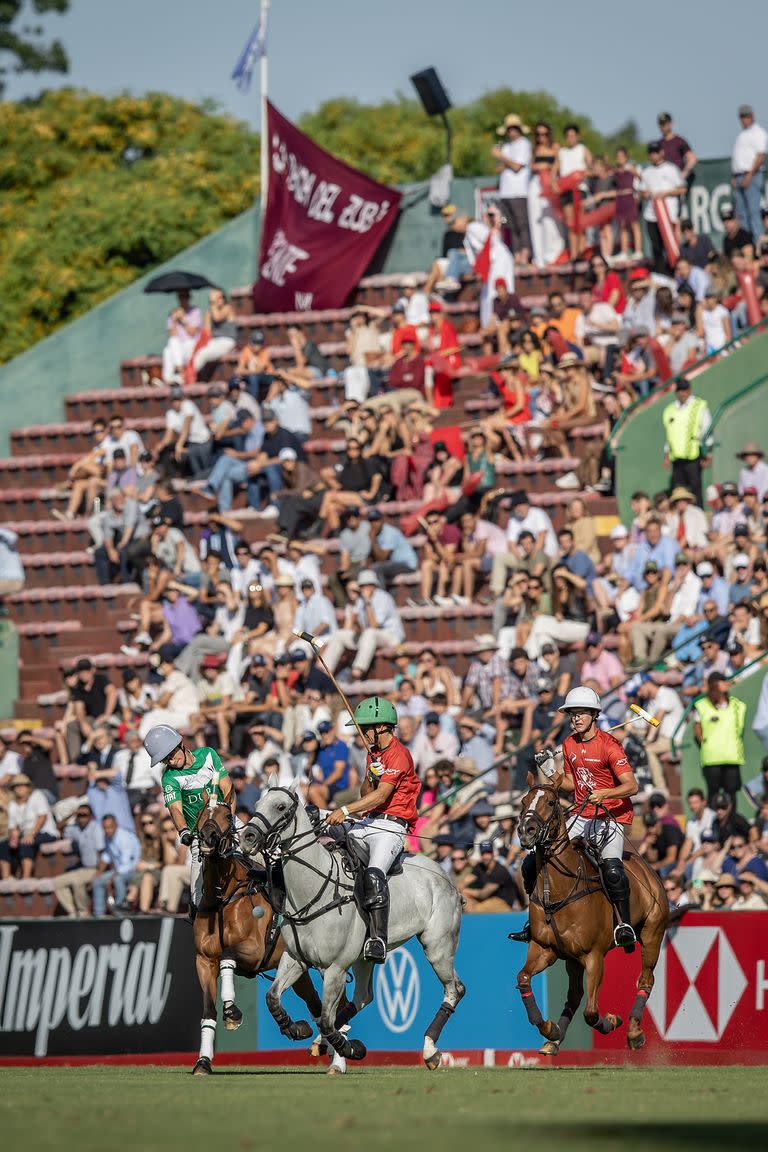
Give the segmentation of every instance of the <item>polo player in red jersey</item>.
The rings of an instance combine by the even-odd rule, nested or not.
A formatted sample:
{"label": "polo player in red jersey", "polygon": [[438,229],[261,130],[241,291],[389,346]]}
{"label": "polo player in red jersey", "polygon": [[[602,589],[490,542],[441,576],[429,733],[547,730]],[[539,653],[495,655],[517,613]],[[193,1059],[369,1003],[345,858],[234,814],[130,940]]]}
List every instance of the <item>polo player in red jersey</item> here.
{"label": "polo player in red jersey", "polygon": [[375,695],[362,701],[355,710],[355,720],[365,736],[369,746],[365,775],[360,798],[331,813],[327,820],[329,825],[340,824],[355,817],[349,830],[350,837],[366,844],[369,850],[369,861],[364,876],[364,906],[370,918],[370,937],[364,946],[363,959],[382,964],[386,958],[389,903],[387,873],[403,849],[407,832],[413,829],[417,816],[417,801],[421,786],[410,752],[394,735],[398,715],[391,702]]}
{"label": "polo player in red jersey", "polygon": [[[591,688],[577,687],[569,692],[560,710],[569,715],[571,730],[558,754],[547,748],[536,756],[537,764],[545,777],[564,791],[573,793],[575,814],[567,817],[568,839],[583,838],[598,858],[605,889],[616,911],[618,922],[614,930],[614,944],[628,952],[634,951],[636,936],[630,921],[630,888],[623,861],[625,828],[633,822],[633,810],[630,798],[638,792],[638,785],[622,745],[614,736],[599,729],[600,699]],[[535,854],[531,853],[523,863],[522,873],[526,891],[531,892],[536,880]],[[530,929],[527,923],[521,932],[511,934],[510,938],[526,942],[530,941]],[[557,769],[555,755],[562,756],[562,769]]]}

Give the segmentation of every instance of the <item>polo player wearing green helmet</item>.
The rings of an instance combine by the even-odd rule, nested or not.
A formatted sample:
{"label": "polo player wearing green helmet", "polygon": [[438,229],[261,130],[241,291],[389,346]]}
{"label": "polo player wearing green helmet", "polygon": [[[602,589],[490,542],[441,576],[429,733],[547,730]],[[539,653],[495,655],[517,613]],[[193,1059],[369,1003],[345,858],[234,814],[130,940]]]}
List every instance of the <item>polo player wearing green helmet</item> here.
{"label": "polo player wearing green helmet", "polygon": [[392,702],[376,695],[364,700],[355,708],[354,718],[347,726],[359,725],[368,745],[365,776],[360,798],[333,812],[328,819],[329,825],[351,820],[349,836],[367,845],[370,858],[364,876],[364,905],[370,918],[370,938],[366,941],[363,957],[373,963],[384,963],[386,956],[389,904],[388,871],[403,849],[406,834],[415,825],[420,784],[409,750],[394,735],[398,715]]}

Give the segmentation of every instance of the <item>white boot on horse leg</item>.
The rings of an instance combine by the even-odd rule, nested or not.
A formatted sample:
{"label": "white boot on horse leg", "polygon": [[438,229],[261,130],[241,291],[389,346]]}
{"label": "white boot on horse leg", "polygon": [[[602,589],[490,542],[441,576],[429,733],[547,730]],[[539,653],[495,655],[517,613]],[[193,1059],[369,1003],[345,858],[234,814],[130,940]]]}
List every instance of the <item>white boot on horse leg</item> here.
{"label": "white boot on horse leg", "polygon": [[215,1043],[216,1020],[204,1018],[201,1022],[201,1041],[198,1059],[193,1069],[193,1075],[199,1076],[212,1074],[212,1063],[214,1055]]}
{"label": "white boot on horse leg", "polygon": [[234,978],[236,963],[234,959],[221,959],[220,964],[222,1015],[226,1030],[236,1030],[241,1026],[243,1019],[242,1013],[235,1004],[235,993]]}

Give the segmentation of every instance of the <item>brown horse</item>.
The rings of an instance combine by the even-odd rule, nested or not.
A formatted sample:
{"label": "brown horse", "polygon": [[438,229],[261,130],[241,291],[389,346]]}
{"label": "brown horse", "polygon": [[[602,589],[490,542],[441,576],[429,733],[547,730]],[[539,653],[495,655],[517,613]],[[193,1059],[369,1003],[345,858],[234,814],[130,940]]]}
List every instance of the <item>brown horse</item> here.
{"label": "brown horse", "polygon": [[[203,996],[200,1055],[192,1073],[196,1075],[211,1074],[216,1024],[217,981],[221,973],[224,1025],[231,1031],[242,1024],[242,1014],[235,1004],[234,973],[250,976],[276,968],[284,949],[276,915],[265,894],[265,883],[238,850],[237,836],[231,811],[226,805],[219,805],[205,813],[198,830],[200,849],[203,860],[203,902],[196,915],[193,926],[197,973]],[[304,974],[293,987],[314,1017],[319,1017],[322,1005],[308,974]],[[294,1023],[284,1011],[284,1019],[278,1021],[282,1033],[294,1040],[309,1039],[314,1033],[307,1022]]]}
{"label": "brown horse", "polygon": [[[579,841],[570,842],[556,784],[534,785],[523,799],[519,830],[520,845],[535,850],[536,883],[529,907],[531,938],[524,966],[516,978],[529,1021],[548,1041],[539,1051],[548,1055],[556,1055],[582,999],[584,971],[587,977],[587,1001],[583,1017],[594,1030],[606,1035],[621,1025],[622,1019],[615,1014],[600,1015],[598,1001],[606,954],[613,946],[614,910],[603,890],[598,872]],[[642,967],[629,1020],[627,1043],[631,1049],[640,1049],[646,1042],[641,1023],[643,1012],[654,983],[654,974],[669,916],[668,898],[656,873],[637,854],[630,854],[624,863],[630,882],[632,924],[642,948]],[[559,959],[565,960],[569,981],[567,996],[559,1021],[544,1020],[531,989],[531,979]]]}

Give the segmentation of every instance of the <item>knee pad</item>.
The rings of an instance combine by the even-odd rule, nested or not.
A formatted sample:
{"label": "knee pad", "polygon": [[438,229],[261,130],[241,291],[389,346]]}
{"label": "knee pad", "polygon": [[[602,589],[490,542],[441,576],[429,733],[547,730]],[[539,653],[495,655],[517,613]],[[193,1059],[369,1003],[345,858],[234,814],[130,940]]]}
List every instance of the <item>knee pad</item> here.
{"label": "knee pad", "polygon": [[601,861],[600,868],[606,887],[609,892],[615,892],[619,894],[628,891],[629,885],[623,861],[615,859]]}
{"label": "knee pad", "polygon": [[369,868],[365,870],[363,881],[364,905],[366,909],[387,907],[389,903],[389,893],[387,879],[383,871],[377,868]]}

